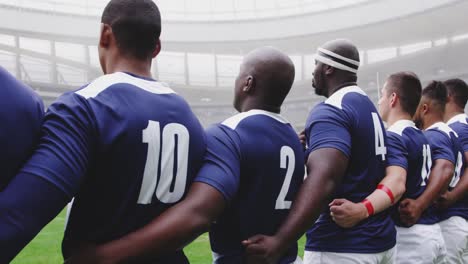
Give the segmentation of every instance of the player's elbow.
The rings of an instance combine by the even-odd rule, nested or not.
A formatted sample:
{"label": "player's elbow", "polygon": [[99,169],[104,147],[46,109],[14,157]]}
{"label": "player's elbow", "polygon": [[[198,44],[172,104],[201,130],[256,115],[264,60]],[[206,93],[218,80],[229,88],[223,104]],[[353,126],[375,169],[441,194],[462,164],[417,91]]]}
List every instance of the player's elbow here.
{"label": "player's elbow", "polygon": [[454,174],[454,166],[451,162],[444,160],[445,161],[441,162],[439,167],[441,172],[442,177],[444,184],[444,185],[448,185],[452,178]]}
{"label": "player's elbow", "polygon": [[212,219],[204,214],[199,212],[193,214],[189,223],[191,225],[191,229],[194,234],[201,234],[208,231],[212,223]]}
{"label": "player's elbow", "polygon": [[403,195],[406,191],[406,187],[405,180],[401,181],[398,181],[396,184],[394,192],[395,200],[396,201],[400,200]]}

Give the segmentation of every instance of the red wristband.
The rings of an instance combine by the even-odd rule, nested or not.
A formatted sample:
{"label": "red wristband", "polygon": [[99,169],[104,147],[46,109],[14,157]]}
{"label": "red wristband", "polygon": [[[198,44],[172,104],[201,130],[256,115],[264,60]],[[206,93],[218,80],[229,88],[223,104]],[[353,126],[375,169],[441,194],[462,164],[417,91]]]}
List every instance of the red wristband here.
{"label": "red wristband", "polygon": [[392,192],[389,188],[382,184],[379,184],[377,187],[377,189],[379,189],[385,192],[389,197],[391,201],[391,204],[394,204],[394,196]]}
{"label": "red wristband", "polygon": [[364,199],[361,203],[363,203],[365,206],[367,210],[369,216],[372,216],[374,213],[374,208],[372,204],[368,199]]}

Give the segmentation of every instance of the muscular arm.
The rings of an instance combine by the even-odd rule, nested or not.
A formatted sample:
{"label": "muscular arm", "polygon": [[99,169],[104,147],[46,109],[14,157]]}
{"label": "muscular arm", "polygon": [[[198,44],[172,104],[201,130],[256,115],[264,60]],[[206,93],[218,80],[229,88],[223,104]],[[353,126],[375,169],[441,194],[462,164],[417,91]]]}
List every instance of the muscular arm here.
{"label": "muscular arm", "polygon": [[312,226],[330,199],[337,186],[339,185],[348,165],[348,159],[341,151],[330,148],[323,148],[312,152],[309,156],[307,162],[307,167],[308,175],[301,188],[294,202],[287,218],[277,233],[276,236],[286,248],[300,238],[304,234],[306,230]]}
{"label": "muscular arm", "polygon": [[453,163],[444,159],[437,159],[431,171],[425,191],[415,200],[407,198],[402,201],[399,206],[400,218],[403,223],[409,226],[416,224],[424,211],[440,197],[440,195],[446,191],[449,183],[453,175],[454,169]]}
{"label": "muscular arm", "polygon": [[[452,190],[447,192],[443,194],[441,198],[438,202],[438,206],[442,208],[447,208],[459,200],[464,198],[468,193],[468,169],[465,169],[462,176],[457,184]],[[464,152],[464,155],[465,161],[468,165],[468,152]]]}
{"label": "muscular arm", "polygon": [[454,164],[448,160],[442,159],[437,159],[431,171],[427,185],[425,190],[422,195],[417,198],[417,201],[424,211],[432,204],[440,195],[447,190],[449,184],[454,172]]}
{"label": "muscular arm", "polygon": [[[363,203],[354,203],[345,199],[335,199],[330,205],[330,210],[334,221],[343,228],[348,228],[352,227],[361,221],[369,217],[367,209]],[[386,175],[380,183],[390,189],[394,196],[394,203],[400,199],[404,193],[407,173],[405,169],[399,166],[389,166],[386,170]],[[388,194],[380,189],[377,189],[366,198],[373,206],[375,215],[389,208],[393,204]]]}
{"label": "muscular arm", "polygon": [[[182,248],[203,233],[207,231],[210,225],[223,210],[226,204],[224,197],[218,190],[205,183],[195,182],[191,187],[187,196],[183,201],[166,211],[147,225],[142,228],[119,239],[97,247],[94,253],[90,254],[86,252],[81,252],[66,263],[93,263],[93,261],[100,263],[118,263],[122,261],[128,261],[134,258],[145,258],[154,257],[162,254],[176,251]],[[94,254],[98,260],[93,260],[85,259]]]}

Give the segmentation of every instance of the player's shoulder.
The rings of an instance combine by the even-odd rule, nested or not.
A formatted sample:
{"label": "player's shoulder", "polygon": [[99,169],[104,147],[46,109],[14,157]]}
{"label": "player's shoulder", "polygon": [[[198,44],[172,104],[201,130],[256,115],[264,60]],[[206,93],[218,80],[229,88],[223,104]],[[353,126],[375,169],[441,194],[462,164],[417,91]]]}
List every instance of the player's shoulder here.
{"label": "player's shoulder", "polygon": [[74,92],[76,94],[86,99],[97,97],[97,96],[110,88],[136,88],[141,89],[154,94],[175,94],[175,92],[164,83],[133,75],[128,73],[120,72],[115,72],[115,73],[104,75],[96,79],[95,80]]}
{"label": "player's shoulder", "polygon": [[350,105],[354,107],[360,106],[356,104],[355,103],[356,100],[369,100],[366,93],[359,87],[355,85],[351,85],[340,89],[331,95],[324,103],[325,105],[329,105],[339,109],[343,109],[345,105]]}
{"label": "player's shoulder", "polygon": [[462,133],[463,135],[467,135],[468,133],[468,117],[467,115],[463,113],[464,114],[459,114],[453,117],[447,121],[447,125],[458,133]]}
{"label": "player's shoulder", "polygon": [[414,122],[410,120],[399,120],[387,129],[388,132],[390,132],[389,135],[395,134],[403,138],[406,134],[410,133],[419,132],[421,131],[416,127]]}
{"label": "player's shoulder", "polygon": [[222,125],[232,130],[235,130],[241,126],[261,126],[268,122],[278,122],[289,126],[289,122],[284,117],[279,114],[257,109],[248,111],[240,113],[233,116],[223,121],[221,124]]}
{"label": "player's shoulder", "polygon": [[457,138],[458,136],[458,135],[450,126],[445,123],[441,122],[437,122],[429,127],[428,129],[427,127],[427,131],[437,131],[444,134],[448,137],[450,138],[452,137],[451,134],[452,132]]}
{"label": "player's shoulder", "polygon": [[454,116],[450,119],[447,121],[447,125],[449,125],[449,126],[453,124],[459,123],[461,124],[468,125],[468,116],[466,114],[462,113]]}

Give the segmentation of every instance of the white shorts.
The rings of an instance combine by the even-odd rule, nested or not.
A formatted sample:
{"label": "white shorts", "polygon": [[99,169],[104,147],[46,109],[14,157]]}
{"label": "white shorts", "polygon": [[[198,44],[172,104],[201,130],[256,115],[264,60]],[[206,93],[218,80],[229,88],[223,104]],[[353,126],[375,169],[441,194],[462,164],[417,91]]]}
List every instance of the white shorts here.
{"label": "white shorts", "polygon": [[454,216],[439,223],[445,243],[447,250],[447,263],[452,264],[464,264],[468,263],[468,224],[467,220],[461,217]]}
{"label": "white shorts", "polygon": [[427,264],[425,263],[437,264],[446,263],[446,256],[447,252],[445,247],[445,243],[443,238],[440,226],[438,224],[428,225],[417,224],[408,228],[396,226],[397,234],[397,250],[396,263],[401,264]]}
{"label": "white shorts", "polygon": [[396,249],[395,247],[391,249],[380,253],[372,254],[350,253],[321,252],[313,251],[305,251],[304,255],[304,259],[303,264],[358,264],[395,264],[396,254]]}

